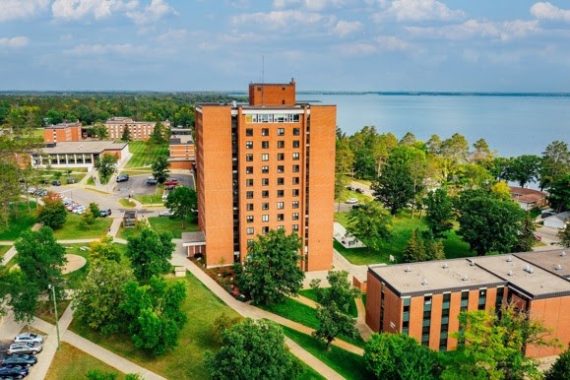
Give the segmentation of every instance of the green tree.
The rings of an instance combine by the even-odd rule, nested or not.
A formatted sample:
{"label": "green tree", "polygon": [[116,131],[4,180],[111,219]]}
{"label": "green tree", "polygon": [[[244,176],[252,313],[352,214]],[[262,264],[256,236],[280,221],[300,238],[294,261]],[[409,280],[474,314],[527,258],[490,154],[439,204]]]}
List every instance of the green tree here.
{"label": "green tree", "polygon": [[90,245],[90,249],[89,256],[91,260],[95,263],[99,261],[114,261],[120,263],[122,259],[122,255],[120,250],[113,242],[113,238],[109,236],[106,236],[101,239],[93,242]]}
{"label": "green tree", "polygon": [[238,285],[241,290],[250,296],[255,304],[266,305],[278,303],[282,301],[286,295],[297,294],[302,284],[304,274],[300,267],[301,256],[299,250],[301,246],[299,237],[295,234],[287,235],[283,229],[271,230],[267,235],[257,237],[248,247],[248,254],[242,264],[235,267]]}
{"label": "green tree", "polygon": [[338,134],[337,132],[335,162],[335,198],[338,197],[346,184],[348,175],[352,174],[354,162],[354,154],[351,149],[349,141],[343,134]]}
{"label": "green tree", "polygon": [[552,183],[558,179],[570,173],[570,152],[566,143],[562,141],[555,141],[549,144],[543,153],[541,166],[540,169],[540,189],[549,188]]}
{"label": "green tree", "polygon": [[535,233],[536,227],[534,220],[527,212],[522,221],[521,226],[519,233],[517,242],[513,248],[513,251],[526,252],[531,251],[536,241]]}
{"label": "green tree", "polygon": [[433,155],[437,155],[441,153],[441,149],[442,141],[440,137],[436,134],[433,134],[426,143],[427,152]]}
{"label": "green tree", "polygon": [[157,122],[150,136],[150,140],[155,144],[163,144],[167,142],[168,135],[168,130],[165,128],[161,122]]}
{"label": "green tree", "polygon": [[2,173],[2,179],[0,182],[0,201],[1,205],[0,214],[0,221],[4,224],[6,228],[9,226],[11,207],[19,198],[21,191],[19,181],[19,171],[17,165],[11,162],[2,160],[0,156],[0,173]]}
{"label": "green tree", "polygon": [[130,142],[131,140],[130,132],[129,128],[125,127],[124,128],[122,132],[121,141],[126,142]]}
{"label": "green tree", "polygon": [[240,322],[241,318],[237,317],[231,318],[225,313],[223,313],[214,320],[212,331],[212,338],[220,347],[223,343],[223,336],[226,330],[227,330],[236,324]]}
{"label": "green tree", "polygon": [[99,140],[103,140],[108,138],[108,131],[107,129],[102,123],[98,122],[93,125],[92,132],[93,136],[99,139]]}
{"label": "green tree", "polygon": [[129,237],[128,240],[126,253],[131,262],[135,276],[139,281],[146,282],[154,275],[165,273],[171,269],[169,260],[174,250],[175,246],[172,242],[172,236],[168,233],[163,233],[159,234],[147,228],[143,228],[139,234]]}
{"label": "green tree", "polygon": [[364,359],[367,368],[373,375],[375,379],[396,380],[414,380],[418,379],[427,380],[434,380],[439,379],[440,369],[437,354],[433,352],[426,347],[420,345],[412,338],[406,335],[396,334],[384,333],[382,334],[373,334],[365,347]]}
{"label": "green tree", "polygon": [[50,228],[44,226],[36,232],[24,232],[19,240],[14,244],[18,254],[14,258],[20,269],[13,284],[11,302],[17,320],[29,320],[33,317],[36,310],[38,296],[43,292],[47,292],[50,286],[54,285],[57,299],[62,299],[64,279],[61,271],[66,261],[65,256],[65,248],[57,243]]}
{"label": "green tree", "polygon": [[426,221],[434,237],[439,238],[444,237],[447,232],[452,229],[454,213],[453,203],[450,197],[449,197],[445,188],[440,188],[434,191],[429,192],[425,200],[425,205],[427,206]]}
{"label": "green tree", "polygon": [[560,231],[559,230],[558,236],[560,240],[560,244],[564,247],[566,248],[570,248],[570,223],[567,223],[565,228]]}
{"label": "green tree", "polygon": [[492,153],[486,140],[482,138],[478,140],[473,144],[474,149],[472,159],[477,162],[486,161],[490,161],[493,157],[493,153]]}
{"label": "green tree", "polygon": [[300,375],[301,369],[298,363],[294,361],[284,344],[284,337],[281,328],[269,321],[247,319],[225,331],[223,338],[223,344],[220,350],[214,354],[209,354],[206,358],[206,365],[213,380],[247,379],[256,380],[273,379],[277,380],[294,379]]}
{"label": "green tree", "polygon": [[518,182],[521,187],[523,187],[528,183],[538,179],[539,171],[541,162],[541,158],[537,156],[533,155],[522,155],[512,159],[508,171],[508,175],[510,180]]}
{"label": "green tree", "polygon": [[153,176],[158,182],[158,183],[163,184],[167,179],[169,175],[169,169],[168,157],[165,155],[160,155],[151,165]]}
{"label": "green tree", "polygon": [[166,202],[166,207],[171,210],[174,216],[181,219],[183,229],[185,221],[195,222],[197,219],[197,211],[198,207],[197,202],[197,194],[195,190],[185,186],[177,187],[169,193]]}
{"label": "green tree", "polygon": [[91,210],[88,210],[81,215],[80,227],[84,229],[88,228],[95,223],[95,216]]}
{"label": "green tree", "polygon": [[86,278],[81,283],[80,287],[75,292],[73,301],[74,317],[83,324],[88,326],[95,331],[99,331],[106,335],[121,331],[125,322],[121,311],[119,307],[124,300],[126,296],[123,290],[124,284],[135,279],[132,269],[127,264],[118,262],[114,260],[98,256],[91,268]]}
{"label": "green tree", "polygon": [[357,208],[352,208],[348,216],[349,222],[347,227],[349,232],[360,239],[364,241],[373,248],[378,250],[382,242],[390,238],[391,234],[392,217],[378,202],[370,201],[362,204]]}
{"label": "green tree", "polygon": [[426,251],[422,237],[417,229],[413,231],[411,236],[404,250],[402,258],[403,262],[408,263],[419,262],[427,260]]}
{"label": "green tree", "polygon": [[552,208],[559,212],[567,210],[570,210],[570,173],[564,176],[557,179],[551,183],[549,190],[548,200]]}
{"label": "green tree", "polygon": [[442,260],[446,258],[444,250],[444,245],[442,241],[443,240],[439,240],[431,238],[425,238],[424,236],[424,241],[425,253],[427,260]]}
{"label": "green tree", "polygon": [[355,337],[357,334],[355,327],[355,320],[337,307],[336,303],[334,301],[324,305],[317,306],[316,317],[319,323],[318,328],[313,333],[313,335],[316,339],[325,343],[327,350],[329,349],[332,342],[337,336],[342,335],[351,337]]}
{"label": "green tree", "polygon": [[545,380],[570,380],[570,349],[568,349],[560,355],[556,361],[552,366],[545,374]]}
{"label": "green tree", "polygon": [[413,146],[417,141],[416,137],[413,133],[409,132],[407,132],[402,138],[399,142],[400,145],[406,145]]}
{"label": "green tree", "polygon": [[89,203],[89,210],[90,210],[92,214],[95,218],[100,216],[100,209],[97,203],[94,202],[90,202],[92,203]]}
{"label": "green tree", "polygon": [[114,372],[109,372],[98,370],[91,370],[87,372],[86,377],[87,380],[115,380],[118,378],[118,374]]}
{"label": "green tree", "polygon": [[315,292],[318,303],[324,306],[334,303],[343,313],[348,314],[351,304],[353,304],[354,300],[360,293],[357,289],[353,288],[348,278],[348,273],[345,271],[329,271],[327,277],[329,287],[322,288],[320,279],[315,279],[311,281],[310,286]]}
{"label": "green tree", "polygon": [[101,182],[106,182],[115,170],[118,159],[116,155],[110,154],[103,154],[95,163],[95,167],[98,171],[101,178]]}
{"label": "green tree", "polygon": [[526,214],[517,204],[510,200],[501,199],[492,194],[482,190],[475,191],[464,191],[460,196],[457,207],[460,215],[459,220],[460,226],[459,233],[468,244],[480,255],[492,252],[503,253],[512,252],[519,240]]}
{"label": "green tree", "polygon": [[60,228],[64,225],[66,220],[67,214],[65,207],[61,199],[53,194],[50,194],[43,199],[44,205],[40,209],[38,215],[38,220],[46,226],[51,228],[55,230]]}

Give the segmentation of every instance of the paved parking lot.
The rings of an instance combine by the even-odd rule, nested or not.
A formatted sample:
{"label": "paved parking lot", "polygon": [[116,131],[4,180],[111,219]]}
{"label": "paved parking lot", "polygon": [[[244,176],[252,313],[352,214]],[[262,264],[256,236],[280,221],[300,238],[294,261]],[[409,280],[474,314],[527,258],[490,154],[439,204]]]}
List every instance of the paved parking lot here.
{"label": "paved parking lot", "polygon": [[[131,195],[146,194],[152,194],[156,191],[156,186],[152,185],[147,185],[145,181],[150,175],[137,175],[135,176],[130,176],[129,180],[126,182],[117,183],[115,187],[117,193],[124,197],[128,196],[129,192]],[[169,178],[177,178],[182,185],[194,188],[193,176],[189,174],[174,174]]]}

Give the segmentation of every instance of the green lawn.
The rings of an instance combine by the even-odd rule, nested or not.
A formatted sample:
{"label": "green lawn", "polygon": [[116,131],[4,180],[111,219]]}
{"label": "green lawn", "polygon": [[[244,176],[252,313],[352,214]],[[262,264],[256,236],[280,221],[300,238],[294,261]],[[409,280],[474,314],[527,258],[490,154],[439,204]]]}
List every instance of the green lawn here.
{"label": "green lawn", "polygon": [[63,277],[66,279],[68,289],[77,289],[81,284],[87,275],[89,271],[89,250],[82,250],[81,247],[88,247],[90,244],[66,244],[65,246],[67,254],[73,254],[78,255],[84,257],[87,261],[86,265],[78,270],[68,274]]}
{"label": "green lawn", "polygon": [[159,233],[168,232],[172,234],[174,238],[181,238],[182,231],[183,232],[199,231],[198,225],[196,224],[186,222],[183,229],[182,226],[182,222],[178,219],[167,217],[151,217],[147,219],[152,229]]}
{"label": "green lawn", "polygon": [[[344,256],[351,262],[358,265],[365,265],[384,262],[389,264],[389,255],[396,257],[396,262],[400,261],[403,252],[412,234],[415,229],[426,230],[427,228],[424,218],[419,216],[411,217],[409,212],[403,212],[393,217],[393,222],[392,237],[387,241],[382,243],[379,252],[368,248],[355,248],[349,249],[345,248],[335,240],[333,244],[335,249]],[[456,233],[456,231],[450,231],[447,236],[444,242],[444,250],[447,258],[455,258],[472,256],[473,252],[469,248],[468,244],[463,241]],[[348,225],[348,213],[335,213],[335,220],[344,226]]]}
{"label": "green lawn", "polygon": [[[75,319],[71,325],[71,330],[96,343],[124,357],[169,379],[207,379],[208,375],[204,363],[204,354],[208,351],[214,351],[218,348],[212,336],[214,320],[224,313],[232,318],[238,317],[237,313],[223,303],[206,288],[192,274],[188,274],[185,280],[187,285],[187,296],[182,308],[188,319],[181,333],[178,344],[173,350],[164,355],[155,358],[147,355],[133,346],[129,337],[122,335],[114,335],[105,337],[80,324]],[[167,281],[175,281],[174,278]]]}
{"label": "green lawn", "polygon": [[164,203],[162,199],[163,190],[162,188],[157,186],[154,194],[143,194],[135,195],[134,197],[135,199],[143,204],[162,204]]}
{"label": "green lawn", "polygon": [[328,352],[322,343],[310,336],[285,327],[283,327],[285,335],[300,345],[306,350],[331,368],[347,379],[352,380],[368,379],[372,378],[366,369],[364,359],[360,356],[346,351],[337,347],[332,346]]}
{"label": "green lawn", "polygon": [[54,232],[56,239],[61,240],[78,239],[99,238],[105,235],[112,223],[112,218],[96,218],[94,223],[91,225],[83,227],[81,224],[81,216],[76,214],[68,213],[64,226],[60,229]]}
{"label": "green lawn", "polygon": [[[262,308],[268,311],[304,325],[313,329],[317,329],[319,325],[319,322],[316,316],[316,310],[289,298],[286,298],[282,303],[269,306],[263,306]],[[355,345],[362,347],[365,343],[361,337],[353,338],[342,336],[340,338]]]}
{"label": "green lawn", "polygon": [[2,258],[11,247],[11,246],[0,245],[0,259]]}
{"label": "green lawn", "polygon": [[[304,289],[300,291],[299,290],[299,294],[316,302],[318,302],[317,299],[316,292],[312,289]],[[349,313],[352,317],[356,318],[358,313],[357,310],[355,301],[353,299],[353,301],[350,305],[349,309]]]}
{"label": "green lawn", "polygon": [[352,198],[356,198],[360,203],[364,203],[373,200],[368,196],[360,193],[343,188],[343,189],[337,198],[337,201],[344,202],[349,199]]}
{"label": "green lawn", "polygon": [[129,143],[129,150],[132,156],[126,166],[127,169],[132,168],[136,168],[147,167],[151,165],[160,155],[164,155],[168,156],[168,144],[161,145],[153,144],[149,142],[141,141],[133,141]]}
{"label": "green lawn", "polygon": [[36,202],[29,202],[30,212],[26,203],[27,202],[19,202],[11,205],[10,216],[8,226],[4,224],[0,224],[0,240],[16,240],[24,232],[30,229],[36,223],[36,215],[35,211],[36,207]]}
{"label": "green lawn", "polygon": [[119,198],[119,203],[122,207],[127,208],[132,208],[136,207],[136,203],[129,199],[125,198],[121,198],[120,200]]}
{"label": "green lawn", "polygon": [[113,372],[119,375],[117,379],[121,380],[125,378],[119,371],[84,352],[74,347],[67,343],[62,342],[58,351],[57,351],[46,376],[45,380],[70,380],[85,379],[88,371],[97,370],[107,372]]}

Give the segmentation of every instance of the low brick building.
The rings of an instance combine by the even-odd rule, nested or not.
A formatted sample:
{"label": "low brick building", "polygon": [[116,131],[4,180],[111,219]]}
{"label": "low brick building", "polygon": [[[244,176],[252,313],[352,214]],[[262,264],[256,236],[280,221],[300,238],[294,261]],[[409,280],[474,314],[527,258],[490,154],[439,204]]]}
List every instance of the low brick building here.
{"label": "low brick building", "polygon": [[170,169],[179,169],[192,170],[195,162],[195,146],[191,135],[172,135],[169,141],[169,165]]}

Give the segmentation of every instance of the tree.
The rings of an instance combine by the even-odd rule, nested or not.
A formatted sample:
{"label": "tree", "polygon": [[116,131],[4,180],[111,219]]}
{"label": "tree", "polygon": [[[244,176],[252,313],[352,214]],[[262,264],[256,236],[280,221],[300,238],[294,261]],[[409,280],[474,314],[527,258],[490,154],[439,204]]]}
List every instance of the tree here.
{"label": "tree", "polygon": [[44,205],[40,208],[38,216],[38,220],[46,226],[51,228],[55,230],[60,228],[64,225],[66,220],[67,214],[65,207],[61,199],[52,193],[47,196],[43,198]]}
{"label": "tree", "polygon": [[472,159],[477,162],[486,161],[491,160],[493,155],[490,150],[489,146],[485,139],[482,138],[478,140],[473,144],[474,150]]}
{"label": "tree", "polygon": [[297,294],[301,286],[304,274],[300,267],[300,261],[303,257],[298,253],[301,246],[299,237],[295,234],[287,235],[283,229],[271,230],[267,235],[257,237],[248,247],[248,254],[242,265],[235,265],[237,282],[240,289],[252,298],[253,302],[260,305],[267,305],[281,302],[286,295]]}
{"label": "tree", "polygon": [[511,164],[512,159],[503,157],[497,157],[492,160],[485,163],[485,166],[496,180],[501,180],[505,181],[510,180],[509,172]]}
{"label": "tree", "polygon": [[433,352],[426,347],[420,345],[412,338],[406,335],[398,334],[383,333],[381,334],[373,334],[365,347],[364,359],[367,368],[373,375],[375,379],[392,380],[413,380],[417,379],[428,380],[434,380],[439,379],[440,369],[437,354]]}
{"label": "tree", "polygon": [[511,198],[511,193],[510,188],[506,181],[500,180],[502,181],[498,181],[491,186],[490,191],[497,197],[504,200],[510,200]]}
{"label": "tree", "polygon": [[316,317],[319,323],[318,328],[313,333],[313,335],[316,339],[325,343],[327,350],[329,349],[332,342],[337,336],[342,335],[353,337],[357,334],[355,327],[355,319],[339,309],[334,301],[325,305],[317,306]]}
{"label": "tree", "polygon": [[570,152],[566,143],[562,141],[555,141],[549,144],[543,153],[541,166],[540,169],[540,185],[541,189],[550,187],[551,183],[564,176],[570,173]]}
{"label": "tree", "polygon": [[167,135],[168,132],[161,122],[157,122],[150,136],[150,140],[155,144],[163,144],[168,141],[166,140],[168,136]]}
{"label": "tree", "polygon": [[121,141],[126,142],[130,142],[131,140],[130,132],[129,128],[125,126],[123,129],[121,139]]}
{"label": "tree", "polygon": [[541,161],[540,157],[533,155],[522,155],[512,159],[508,171],[508,175],[510,180],[518,182],[521,187],[523,187],[528,183],[538,179],[540,165]]}
{"label": "tree", "polygon": [[357,208],[352,208],[348,216],[349,222],[348,226],[348,231],[360,239],[367,242],[373,249],[378,250],[382,241],[387,240],[391,235],[391,230],[392,218],[388,212],[376,201],[371,201],[362,204]]}
{"label": "tree", "polygon": [[337,134],[336,144],[335,165],[335,199],[339,196],[346,183],[346,176],[352,173],[354,162],[354,154],[351,149],[348,138],[341,134]]}
{"label": "tree", "polygon": [[354,302],[354,300],[360,293],[357,289],[353,288],[348,278],[348,273],[345,271],[329,271],[327,277],[329,287],[321,288],[321,283],[320,279],[315,279],[311,281],[310,286],[315,292],[318,303],[324,306],[334,303],[342,313],[348,314],[350,307]]}
{"label": "tree", "polygon": [[19,273],[14,278],[10,303],[13,308],[17,320],[29,320],[33,317],[36,310],[38,295],[49,290],[49,286],[55,286],[56,298],[62,299],[64,282],[62,272],[62,268],[66,262],[65,255],[65,248],[57,243],[50,228],[43,227],[36,232],[24,232],[19,240],[14,244],[18,253],[14,258],[20,269]]}
{"label": "tree", "polygon": [[446,232],[452,229],[453,225],[453,213],[454,215],[453,202],[449,197],[445,188],[441,188],[428,193],[425,203],[427,207],[426,217],[426,221],[432,233],[435,238],[441,238],[445,236]]}
{"label": "tree", "polygon": [[102,182],[107,181],[112,174],[115,170],[118,159],[116,155],[110,154],[103,154],[95,163],[95,168],[97,169],[102,180]]}
{"label": "tree", "polygon": [[126,253],[131,262],[135,276],[139,281],[146,282],[154,275],[165,273],[170,270],[170,264],[169,260],[174,250],[175,246],[172,242],[172,236],[168,233],[157,233],[147,228],[143,228],[139,234],[129,237],[128,240]]}
{"label": "tree", "polygon": [[102,261],[114,261],[120,263],[122,259],[122,256],[121,252],[118,248],[113,242],[113,238],[109,236],[106,236],[101,239],[93,242],[90,245],[90,251],[89,255],[91,260],[95,263]]}
{"label": "tree", "polygon": [[237,317],[230,318],[226,313],[222,313],[221,315],[214,320],[212,332],[212,338],[220,347],[223,343],[223,336],[226,330],[227,330],[236,324],[240,322],[241,318]]}
{"label": "tree", "polygon": [[86,377],[87,380],[115,380],[118,378],[118,374],[115,372],[107,372],[99,370],[91,370],[87,372]]}
{"label": "tree", "polygon": [[101,140],[108,138],[108,131],[106,127],[101,123],[99,122],[100,123],[96,123],[93,125],[92,132],[93,136]]}
{"label": "tree", "polygon": [[95,218],[100,216],[100,210],[98,204],[94,202],[90,202],[92,203],[89,203],[89,210],[90,210],[92,214]]}
{"label": "tree", "polygon": [[185,186],[177,187],[169,193],[166,202],[166,207],[171,210],[174,216],[181,219],[183,228],[185,221],[195,222],[197,219],[197,211],[198,207],[197,202],[197,194],[195,190]]}
{"label": "tree", "polygon": [[403,262],[408,263],[426,261],[427,259],[426,252],[423,240],[418,230],[417,229],[412,232],[411,238],[409,240],[403,253],[403,257],[402,258]]}
{"label": "tree", "polygon": [[430,154],[435,155],[440,154],[442,142],[440,137],[436,134],[433,134],[430,138],[426,143],[427,152]]}
{"label": "tree", "polygon": [[7,228],[9,225],[11,205],[18,200],[21,192],[19,181],[19,173],[18,166],[14,163],[7,161],[3,161],[0,156],[0,173],[2,173],[2,179],[0,182],[0,201],[1,205],[0,214],[0,219]]}
{"label": "tree", "polygon": [[552,182],[549,189],[548,201],[549,201],[552,208],[559,212],[567,210],[570,210],[570,174],[566,175]]}
{"label": "tree", "polygon": [[75,293],[73,302],[74,316],[83,324],[88,326],[95,331],[99,331],[106,335],[115,333],[122,330],[124,322],[123,315],[119,307],[124,300],[126,296],[123,290],[124,284],[134,280],[133,270],[126,264],[99,256],[98,255],[87,276]]}
{"label": "tree", "polygon": [[545,380],[570,380],[570,349],[568,349],[560,355],[556,361],[552,366],[545,374]]}
{"label": "tree", "polygon": [[281,328],[269,321],[245,319],[244,321],[226,330],[223,336],[223,344],[220,350],[214,354],[209,354],[206,358],[206,365],[213,380],[247,379],[258,380],[271,379],[280,380],[297,378],[301,372],[301,368],[288,352],[284,344],[284,338]]}
{"label": "tree", "polygon": [[531,251],[536,241],[535,233],[536,229],[535,223],[533,218],[527,212],[523,219],[517,241],[514,246],[512,250],[514,251],[525,252]]}
{"label": "tree", "polygon": [[168,161],[168,157],[164,155],[160,155],[151,165],[153,176],[158,182],[158,183],[163,184],[167,179],[169,175],[169,171],[168,169],[169,165]]}
{"label": "tree", "polygon": [[559,231],[558,236],[560,240],[560,244],[564,247],[566,248],[570,248],[570,223],[567,223],[565,228]]}
{"label": "tree", "polygon": [[399,142],[400,145],[408,145],[413,146],[417,141],[416,136],[412,133],[411,132],[407,132],[402,138]]}
{"label": "tree", "polygon": [[90,228],[88,227],[92,225],[93,225],[95,221],[95,216],[91,210],[88,210],[81,215],[80,227],[84,229]]}
{"label": "tree", "polygon": [[461,193],[457,206],[460,215],[459,219],[460,225],[459,233],[468,244],[480,255],[484,255],[490,252],[503,253],[512,252],[517,243],[522,232],[522,228],[526,213],[513,201],[498,198],[491,193],[481,190],[472,190]]}

